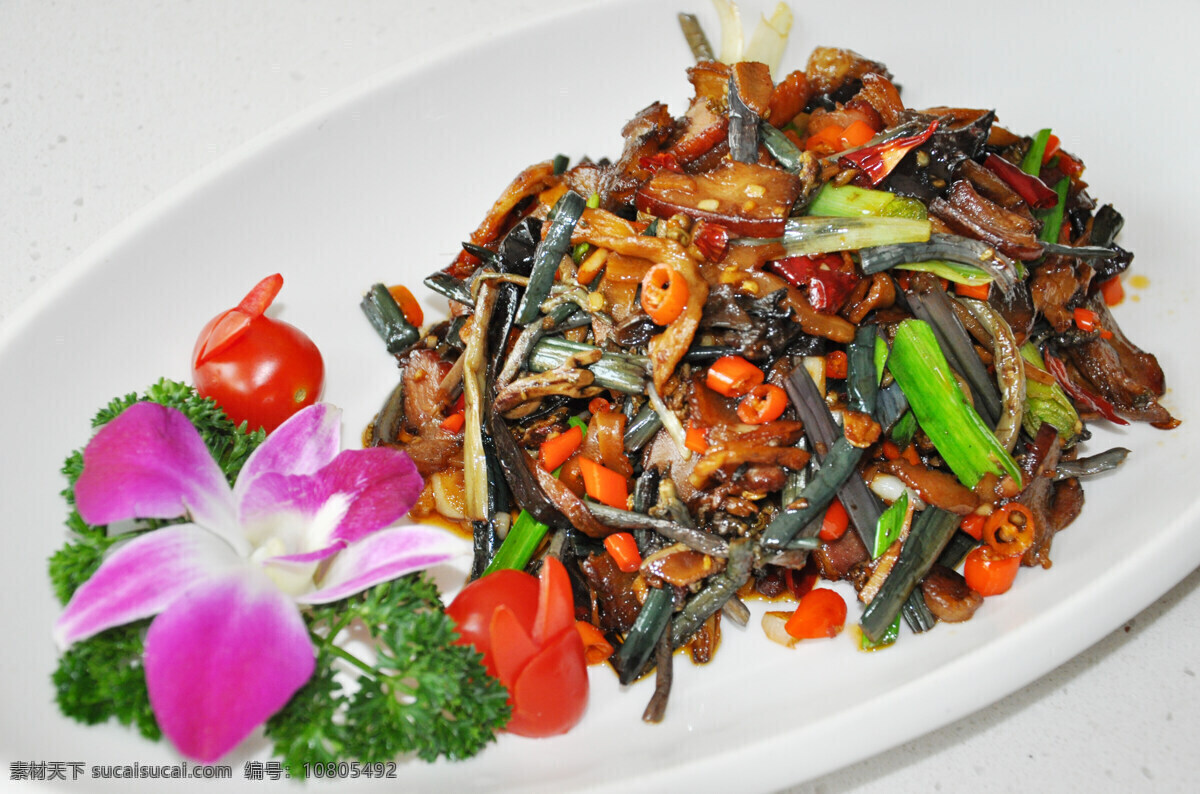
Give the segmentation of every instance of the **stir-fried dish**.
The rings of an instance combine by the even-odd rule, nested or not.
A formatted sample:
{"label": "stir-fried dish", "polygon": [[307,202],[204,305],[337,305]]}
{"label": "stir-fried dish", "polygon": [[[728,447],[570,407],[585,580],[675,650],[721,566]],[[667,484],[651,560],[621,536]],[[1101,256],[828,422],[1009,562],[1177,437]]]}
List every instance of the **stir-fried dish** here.
{"label": "stir-fried dish", "polygon": [[[391,758],[470,758],[503,730],[532,738],[568,732],[587,710],[590,664],[609,663],[624,684],[654,674],[647,721],[664,718],[676,649],[703,663],[717,651],[724,622],[749,623],[748,599],[769,599],[760,630],[785,647],[848,633],[866,651],[971,615],[1027,568],[1050,568],[1053,537],[1081,514],[1084,480],[1120,466],[1128,449],[1087,450],[1093,422],[1175,427],[1158,361],[1127,338],[1112,315],[1133,255],[1115,243],[1123,217],[1090,197],[1082,163],[1048,128],[1027,137],[1002,127],[992,109],[906,107],[887,67],[845,49],[817,48],[805,68],[775,80],[766,62],[739,56],[740,36],[723,35],[719,61],[692,20],[682,19],[698,61],[686,73],[695,93],[680,116],[657,102],[633,115],[617,159],[571,163],[562,156],[528,166],[503,191],[453,260],[424,282],[449,300],[448,318],[431,324],[407,287],[373,285],[361,306],[399,365],[400,380],[366,434],[366,449],[340,451],[340,409],[321,401],[325,361],[307,334],[267,314],[284,278],[271,274],[203,327],[192,354],[193,386],[168,380],[113,400],[95,415],[93,437],[65,461],[68,536],[47,566],[62,611],[53,628],[61,654],[52,678],[60,711],[88,725],[116,719],[204,764],[224,757],[260,729],[289,777],[335,776],[351,762],[367,776],[394,776]],[[473,548],[470,579],[447,606],[424,570]],[[790,17],[782,3],[749,50],[770,61],[781,52]],[[456,525],[473,543],[437,527],[397,525],[404,516]],[[718,0],[725,35],[735,28],[731,3]]]}
{"label": "stir-fried dish", "polygon": [[[370,443],[407,449],[429,483],[414,515],[458,520],[474,537],[473,577],[556,558],[571,572],[577,615],[594,625],[616,650],[610,660],[625,683],[670,660],[662,651],[686,645],[701,662],[716,648],[723,619],[745,623],[747,596],[805,595],[816,579],[850,581],[859,594],[863,647],[893,642],[901,620],[918,633],[942,621],[967,621],[987,596],[1006,590],[1019,566],[1050,567],[1053,536],[1078,517],[1084,498],[1081,480],[1120,464],[1126,449],[1084,453],[1089,422],[1178,424],[1160,401],[1165,381],[1155,358],[1125,337],[1111,312],[1133,254],[1114,244],[1123,216],[1090,197],[1082,161],[1046,129],[1029,137],[1007,130],[992,109],[906,107],[887,67],[848,50],[818,47],[804,68],[775,81],[763,63],[700,60],[686,72],[695,93],[682,116],[655,102],[623,127],[624,148],[614,160],[549,160],[529,166],[505,189],[453,262],[424,282],[449,299],[449,318],[418,334],[378,285],[363,304],[398,357],[401,379],[370,431]],[[774,639],[790,644],[815,620],[817,636],[839,621],[770,612],[763,626]]]}

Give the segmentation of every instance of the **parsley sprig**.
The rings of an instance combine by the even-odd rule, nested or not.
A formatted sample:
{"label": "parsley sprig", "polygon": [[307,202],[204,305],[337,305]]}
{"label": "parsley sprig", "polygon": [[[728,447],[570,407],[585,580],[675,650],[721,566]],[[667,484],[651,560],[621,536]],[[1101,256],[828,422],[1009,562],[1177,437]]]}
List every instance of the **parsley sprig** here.
{"label": "parsley sprig", "polygon": [[[451,619],[443,611],[436,587],[424,574],[413,574],[378,586],[352,598],[314,608],[308,617],[318,649],[318,672],[287,706],[267,722],[267,735],[293,775],[306,764],[354,758],[366,764],[390,760],[408,752],[430,762],[441,754],[453,761],[469,757],[481,750],[510,717],[505,688],[485,673],[479,653],[468,647],[452,644],[456,637]],[[375,659],[367,661],[344,650],[333,641],[351,631],[365,631],[373,641]],[[346,685],[331,674],[340,661]]]}

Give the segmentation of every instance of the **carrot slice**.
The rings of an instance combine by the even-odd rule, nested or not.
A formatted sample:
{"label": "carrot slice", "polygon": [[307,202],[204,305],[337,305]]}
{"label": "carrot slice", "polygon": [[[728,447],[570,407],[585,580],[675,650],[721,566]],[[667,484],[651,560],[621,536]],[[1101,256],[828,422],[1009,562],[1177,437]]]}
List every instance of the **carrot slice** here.
{"label": "carrot slice", "polygon": [[616,508],[623,509],[627,507],[628,488],[626,479],[619,474],[586,457],[580,456],[579,461],[585,489],[588,496],[602,503]]}
{"label": "carrot slice", "polygon": [[417,300],[409,289],[401,284],[388,287],[388,291],[402,311],[408,323],[419,329],[423,324],[424,318],[423,312]]}
{"label": "carrot slice", "polygon": [[636,571],[641,567],[642,559],[636,541],[631,533],[625,532],[618,532],[607,536],[604,540],[605,547],[616,563],[619,569],[627,573]]}
{"label": "carrot slice", "polygon": [[563,432],[544,441],[539,448],[539,463],[546,471],[553,471],[566,462],[582,444],[584,436],[582,429],[576,425]]}
{"label": "carrot slice", "polygon": [[876,135],[876,131],[869,125],[863,121],[857,120],[844,129],[840,137],[841,149],[858,147],[866,144]]}
{"label": "carrot slice", "polygon": [[956,294],[966,297],[985,301],[988,299],[990,288],[990,282],[976,285],[956,283],[954,287]]}
{"label": "carrot slice", "polygon": [[576,628],[583,642],[586,661],[588,665],[598,664],[604,662],[612,655],[614,648],[601,631],[589,622],[580,620],[576,622]]}
{"label": "carrot slice", "polygon": [[685,447],[690,450],[699,454],[703,454],[708,450],[707,433],[707,428],[689,423],[685,436]]}

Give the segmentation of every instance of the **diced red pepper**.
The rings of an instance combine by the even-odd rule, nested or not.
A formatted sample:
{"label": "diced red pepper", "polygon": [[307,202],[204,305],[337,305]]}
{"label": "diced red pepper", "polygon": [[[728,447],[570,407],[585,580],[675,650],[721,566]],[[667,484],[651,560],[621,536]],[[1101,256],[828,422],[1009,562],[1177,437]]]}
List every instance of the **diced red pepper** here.
{"label": "diced red pepper", "polygon": [[839,253],[812,256],[793,256],[770,262],[767,268],[793,286],[806,289],[808,293],[808,302],[819,312],[832,315],[840,309],[861,279],[855,272],[846,269],[844,261]]}
{"label": "diced red pepper", "polygon": [[1090,410],[1097,412],[1105,418],[1119,425],[1128,425],[1129,423],[1117,414],[1113,405],[1104,398],[1075,383],[1071,378],[1064,363],[1047,352],[1044,356],[1047,371],[1051,373],[1062,388],[1071,398]]}
{"label": "diced red pepper", "polygon": [[845,379],[848,375],[848,357],[845,351],[839,350],[834,350],[826,355],[825,360],[826,377],[832,379]]}
{"label": "diced red pepper", "polygon": [[984,161],[983,165],[999,177],[1015,191],[1034,209],[1049,209],[1057,204],[1058,198],[1055,192],[1038,178],[1024,172],[1020,168],[992,152]]}
{"label": "diced red pepper", "polygon": [[627,532],[619,532],[607,536],[604,540],[604,546],[614,560],[621,571],[628,573],[636,571],[640,568],[642,561],[636,542],[632,534]]}
{"label": "diced red pepper", "polygon": [[981,541],[986,518],[974,512],[963,517],[959,528],[964,532],[976,540]]}
{"label": "diced red pepper", "polygon": [[1048,163],[1059,151],[1061,143],[1059,137],[1051,133],[1048,137],[1042,160],[1042,165]]}
{"label": "diced red pepper", "polygon": [[862,171],[869,186],[874,186],[882,182],[908,152],[928,141],[937,128],[938,123],[935,119],[924,132],[862,149],[840,157],[839,163],[852,165]]}
{"label": "diced red pepper", "polygon": [[683,169],[674,153],[664,151],[652,155],[644,156],[639,159],[639,165],[646,170],[653,172],[664,169],[678,173],[683,173]]}
{"label": "diced red pepper", "polygon": [[1090,333],[1096,330],[1100,327],[1099,319],[1095,311],[1084,308],[1075,308],[1073,311],[1073,318],[1076,325],[1080,330],[1086,333]]}
{"label": "diced red pepper", "polygon": [[1119,276],[1114,276],[1099,284],[1099,289],[1107,306],[1115,306],[1122,302],[1124,295],[1124,291],[1122,283]]}
{"label": "diced red pepper", "polygon": [[829,542],[836,540],[842,537],[848,529],[849,523],[848,513],[840,500],[835,498],[829,505],[824,516],[821,528],[819,532],[819,538],[824,541]]}
{"label": "diced red pepper", "polygon": [[692,230],[692,241],[709,262],[718,262],[722,260],[727,252],[729,240],[729,232],[724,226],[718,223],[701,220],[695,224]]}
{"label": "diced red pepper", "polygon": [[707,428],[702,427],[690,422],[686,429],[685,440],[685,447],[690,450],[699,454],[704,454],[707,450],[708,446],[707,437]]}

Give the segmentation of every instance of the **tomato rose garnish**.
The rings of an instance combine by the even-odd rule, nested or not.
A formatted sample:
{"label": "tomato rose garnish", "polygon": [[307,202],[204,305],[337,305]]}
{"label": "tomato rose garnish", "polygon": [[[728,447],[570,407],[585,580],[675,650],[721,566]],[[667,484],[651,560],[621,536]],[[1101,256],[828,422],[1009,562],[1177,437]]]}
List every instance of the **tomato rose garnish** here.
{"label": "tomato rose garnish", "polygon": [[506,728],[509,732],[528,737],[543,737],[565,733],[580,720],[587,704],[589,686],[584,644],[576,625],[570,581],[561,561],[548,556],[543,563],[540,579],[518,570],[499,570],[467,584],[446,610],[457,625],[461,643],[473,645],[484,657],[484,666],[508,689],[512,716]]}

